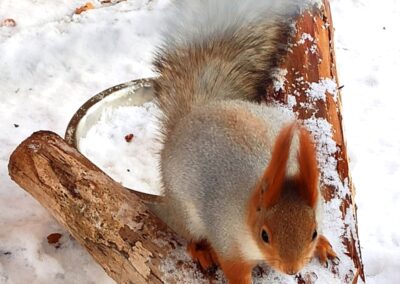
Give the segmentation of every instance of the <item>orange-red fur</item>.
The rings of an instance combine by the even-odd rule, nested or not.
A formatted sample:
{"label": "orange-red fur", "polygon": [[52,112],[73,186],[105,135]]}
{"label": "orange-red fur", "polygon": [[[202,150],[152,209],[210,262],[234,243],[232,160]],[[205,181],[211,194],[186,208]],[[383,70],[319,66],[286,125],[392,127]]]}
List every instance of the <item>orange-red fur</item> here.
{"label": "orange-red fur", "polygon": [[261,190],[263,196],[262,200],[262,205],[266,208],[270,207],[277,203],[281,193],[282,188],[282,184],[285,178],[287,161],[289,156],[291,142],[293,136],[293,132],[295,124],[291,124],[282,130],[276,140],[272,154],[271,160],[260,182],[259,186]]}
{"label": "orange-red fur", "polygon": [[316,159],[316,155],[314,145],[309,134],[305,129],[301,128],[300,131],[300,143],[298,159],[299,167],[299,174],[297,178],[299,183],[299,188],[298,186],[299,193],[309,206],[315,208],[317,204],[318,198],[318,188],[319,172]]}
{"label": "orange-red fur", "polygon": [[[312,241],[312,235],[317,226],[315,212],[318,200],[318,184],[319,176],[314,145],[310,136],[305,129],[295,124],[291,124],[282,129],[276,140],[273,150],[271,160],[253,193],[248,204],[248,224],[254,235],[258,246],[265,256],[265,261],[277,269],[290,274],[299,271],[315,253],[323,262],[336,256],[325,236],[321,236],[316,240]],[[299,171],[294,177],[288,177],[286,173],[289,154],[294,130],[298,130],[299,140],[298,158]],[[262,229],[267,232],[272,245],[264,243],[259,236]],[[297,236],[296,240],[287,240],[287,234]],[[300,243],[303,238],[302,245],[303,249],[298,251],[296,242]],[[283,229],[286,225],[291,228]],[[277,244],[277,238],[281,240]]]}
{"label": "orange-red fur", "polygon": [[329,259],[333,259],[337,258],[337,256],[328,240],[327,239],[327,238],[321,235],[320,237],[319,235],[318,241],[316,247],[315,254],[319,259],[322,264],[326,263],[328,260]]}
{"label": "orange-red fur", "polygon": [[188,251],[192,258],[193,259],[198,262],[203,272],[213,272],[214,268],[218,265],[218,258],[216,253],[210,244],[206,239],[202,239],[204,240],[196,241],[198,242],[192,240],[188,243],[187,248]]}
{"label": "orange-red fur", "polygon": [[251,274],[254,263],[247,262],[242,259],[240,255],[234,252],[238,252],[237,248],[232,254],[230,258],[226,259],[218,255],[214,250],[209,242],[206,239],[196,242],[192,240],[188,244],[188,251],[193,259],[198,262],[203,272],[208,273],[212,272],[217,265],[220,266],[223,271],[226,278],[230,284],[247,284],[251,283]]}
{"label": "orange-red fur", "polygon": [[254,263],[250,263],[245,261],[238,256],[230,259],[220,259],[220,264],[223,271],[227,280],[228,280],[229,284],[248,284],[252,283],[251,278],[251,274],[253,266],[254,268]]}

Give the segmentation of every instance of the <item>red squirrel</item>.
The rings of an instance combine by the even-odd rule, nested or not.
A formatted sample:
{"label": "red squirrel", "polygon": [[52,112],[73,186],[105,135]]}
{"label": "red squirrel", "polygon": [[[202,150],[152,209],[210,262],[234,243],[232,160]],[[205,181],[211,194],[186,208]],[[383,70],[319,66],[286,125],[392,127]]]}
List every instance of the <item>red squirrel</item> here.
{"label": "red squirrel", "polygon": [[321,217],[318,210],[319,196],[319,173],[313,141],[309,134],[293,116],[282,107],[257,103],[257,99],[264,90],[266,85],[272,82],[273,74],[287,48],[288,39],[291,31],[290,20],[299,8],[298,2],[287,0],[184,0],[172,2],[164,29],[163,43],[157,52],[154,65],[159,76],[155,81],[156,102],[163,112],[161,119],[163,144],[160,166],[162,183],[166,197],[162,204],[152,206],[155,213],[177,232],[189,240],[188,250],[205,270],[219,265],[230,283],[251,283],[251,269],[262,261],[279,271],[292,275],[298,273],[315,255],[323,262],[337,257],[327,239],[321,233],[318,221]]}

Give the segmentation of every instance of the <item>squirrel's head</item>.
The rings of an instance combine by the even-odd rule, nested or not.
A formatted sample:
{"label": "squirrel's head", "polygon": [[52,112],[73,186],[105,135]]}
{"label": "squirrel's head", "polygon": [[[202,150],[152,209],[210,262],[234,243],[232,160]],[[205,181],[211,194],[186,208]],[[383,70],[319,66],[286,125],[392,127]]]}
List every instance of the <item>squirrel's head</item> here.
{"label": "squirrel's head", "polygon": [[[316,209],[318,201],[318,185],[319,175],[314,146],[308,132],[304,129],[293,124],[284,128],[277,137],[270,162],[255,189],[249,203],[249,211],[248,221],[252,235],[267,264],[284,273],[293,275],[299,272],[311,259],[315,250],[318,235],[316,217]],[[293,176],[287,176],[287,163],[289,156],[292,139],[295,129],[298,129],[299,141],[297,161],[298,165],[298,172]]]}

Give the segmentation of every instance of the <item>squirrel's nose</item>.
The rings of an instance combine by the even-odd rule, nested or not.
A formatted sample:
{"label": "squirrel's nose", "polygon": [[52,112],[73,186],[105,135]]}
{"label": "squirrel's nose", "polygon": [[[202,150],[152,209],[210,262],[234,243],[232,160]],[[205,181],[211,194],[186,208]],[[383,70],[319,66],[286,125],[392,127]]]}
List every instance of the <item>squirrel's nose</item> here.
{"label": "squirrel's nose", "polygon": [[296,275],[298,271],[296,269],[292,268],[288,268],[286,271],[287,274],[290,275]]}

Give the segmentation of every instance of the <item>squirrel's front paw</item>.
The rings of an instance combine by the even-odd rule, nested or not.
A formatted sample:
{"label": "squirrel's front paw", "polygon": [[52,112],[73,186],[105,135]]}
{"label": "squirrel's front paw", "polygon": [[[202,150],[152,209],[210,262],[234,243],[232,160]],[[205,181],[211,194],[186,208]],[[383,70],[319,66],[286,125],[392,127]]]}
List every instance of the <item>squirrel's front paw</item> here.
{"label": "squirrel's front paw", "polygon": [[218,263],[217,257],[215,252],[207,240],[203,240],[196,242],[194,241],[190,241],[187,246],[187,249],[192,258],[199,263],[200,266],[203,271],[204,272],[209,275],[213,274],[216,272]]}
{"label": "squirrel's front paw", "polygon": [[339,260],[330,243],[327,239],[327,238],[322,235],[320,235],[317,242],[316,251],[315,253],[322,265],[323,264],[328,265],[328,260],[331,260],[334,264],[338,264]]}

